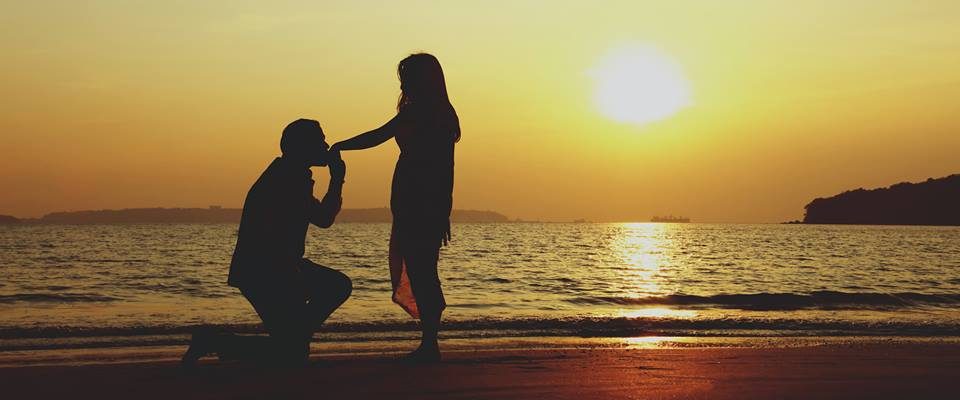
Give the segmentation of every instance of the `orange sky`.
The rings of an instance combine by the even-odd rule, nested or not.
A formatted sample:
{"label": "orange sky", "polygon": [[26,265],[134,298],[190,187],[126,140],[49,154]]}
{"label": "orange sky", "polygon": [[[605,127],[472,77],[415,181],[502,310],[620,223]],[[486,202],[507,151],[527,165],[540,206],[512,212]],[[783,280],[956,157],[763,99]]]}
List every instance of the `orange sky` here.
{"label": "orange sky", "polygon": [[[320,120],[331,142],[377,126],[392,116],[398,90],[394,69],[400,58],[419,49],[436,54],[444,66],[451,98],[460,115],[463,133],[457,156],[455,208],[492,209],[523,219],[636,221],[667,213],[687,215],[697,221],[776,222],[802,217],[802,206],[813,198],[857,187],[871,187],[960,173],[960,1],[678,1],[602,1],[563,6],[551,1],[485,2],[470,7],[443,2],[235,2],[36,1],[6,4],[0,18],[0,92],[3,96],[0,118],[0,213],[26,217],[61,210],[165,206],[240,206],[246,190],[278,150],[279,133],[286,123],[301,116]],[[688,80],[693,104],[666,119],[642,125],[614,122],[598,110],[593,94],[596,83],[590,73],[610,50],[626,44],[650,46],[669,56]],[[349,153],[345,208],[387,206],[390,178],[398,149],[391,143],[371,151]]]}

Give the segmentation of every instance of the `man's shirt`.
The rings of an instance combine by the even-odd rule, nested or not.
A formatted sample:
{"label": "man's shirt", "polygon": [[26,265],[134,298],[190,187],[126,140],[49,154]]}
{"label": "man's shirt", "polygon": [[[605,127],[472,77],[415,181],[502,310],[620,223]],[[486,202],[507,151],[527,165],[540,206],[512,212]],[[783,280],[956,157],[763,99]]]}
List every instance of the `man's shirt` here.
{"label": "man's shirt", "polygon": [[306,234],[310,223],[326,228],[332,225],[341,205],[341,184],[332,184],[321,202],[313,196],[314,183],[310,169],[294,164],[283,158],[277,158],[267,168],[249,190],[245,201],[235,249],[230,268],[228,284],[239,288],[265,284],[285,284],[297,279],[298,265],[303,257]]}

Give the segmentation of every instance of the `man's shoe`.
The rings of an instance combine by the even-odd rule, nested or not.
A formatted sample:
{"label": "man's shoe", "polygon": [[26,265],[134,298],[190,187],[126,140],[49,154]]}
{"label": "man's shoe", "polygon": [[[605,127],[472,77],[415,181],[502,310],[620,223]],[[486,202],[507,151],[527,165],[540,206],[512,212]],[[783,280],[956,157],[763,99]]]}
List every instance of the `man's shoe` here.
{"label": "man's shoe", "polygon": [[216,332],[209,328],[204,327],[196,329],[193,333],[190,344],[187,350],[181,358],[181,365],[185,367],[194,367],[199,359],[209,354],[214,352],[214,346],[216,338]]}

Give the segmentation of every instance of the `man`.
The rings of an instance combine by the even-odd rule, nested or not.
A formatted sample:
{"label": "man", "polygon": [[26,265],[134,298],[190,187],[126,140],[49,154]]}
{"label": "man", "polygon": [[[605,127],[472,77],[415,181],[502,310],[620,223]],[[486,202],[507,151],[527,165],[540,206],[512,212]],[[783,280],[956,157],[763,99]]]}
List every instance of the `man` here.
{"label": "man", "polygon": [[[238,288],[258,313],[269,336],[244,336],[206,331],[196,332],[182,361],[186,365],[192,365],[205,354],[217,353],[221,359],[239,359],[289,365],[304,364],[309,354],[309,343],[313,334],[321,325],[349,296],[352,290],[351,281],[346,275],[303,258],[305,238],[310,223],[326,229],[333,224],[342,202],[341,195],[346,166],[337,152],[331,152],[319,123],[313,120],[300,119],[289,124],[283,131],[280,146],[283,155],[273,161],[249,190],[245,201],[236,244],[229,272],[228,284]],[[321,202],[313,196],[312,166],[329,166],[330,186]]]}

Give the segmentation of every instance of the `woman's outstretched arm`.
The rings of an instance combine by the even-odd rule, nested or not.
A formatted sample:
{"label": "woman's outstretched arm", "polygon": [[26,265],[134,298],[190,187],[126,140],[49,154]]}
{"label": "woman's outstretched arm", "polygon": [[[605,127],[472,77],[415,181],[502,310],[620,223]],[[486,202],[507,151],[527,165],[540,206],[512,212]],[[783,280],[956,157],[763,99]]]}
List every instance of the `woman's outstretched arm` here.
{"label": "woman's outstretched arm", "polygon": [[375,129],[336,143],[331,148],[331,150],[347,151],[350,150],[361,150],[377,146],[396,136],[402,125],[396,116],[380,127]]}

